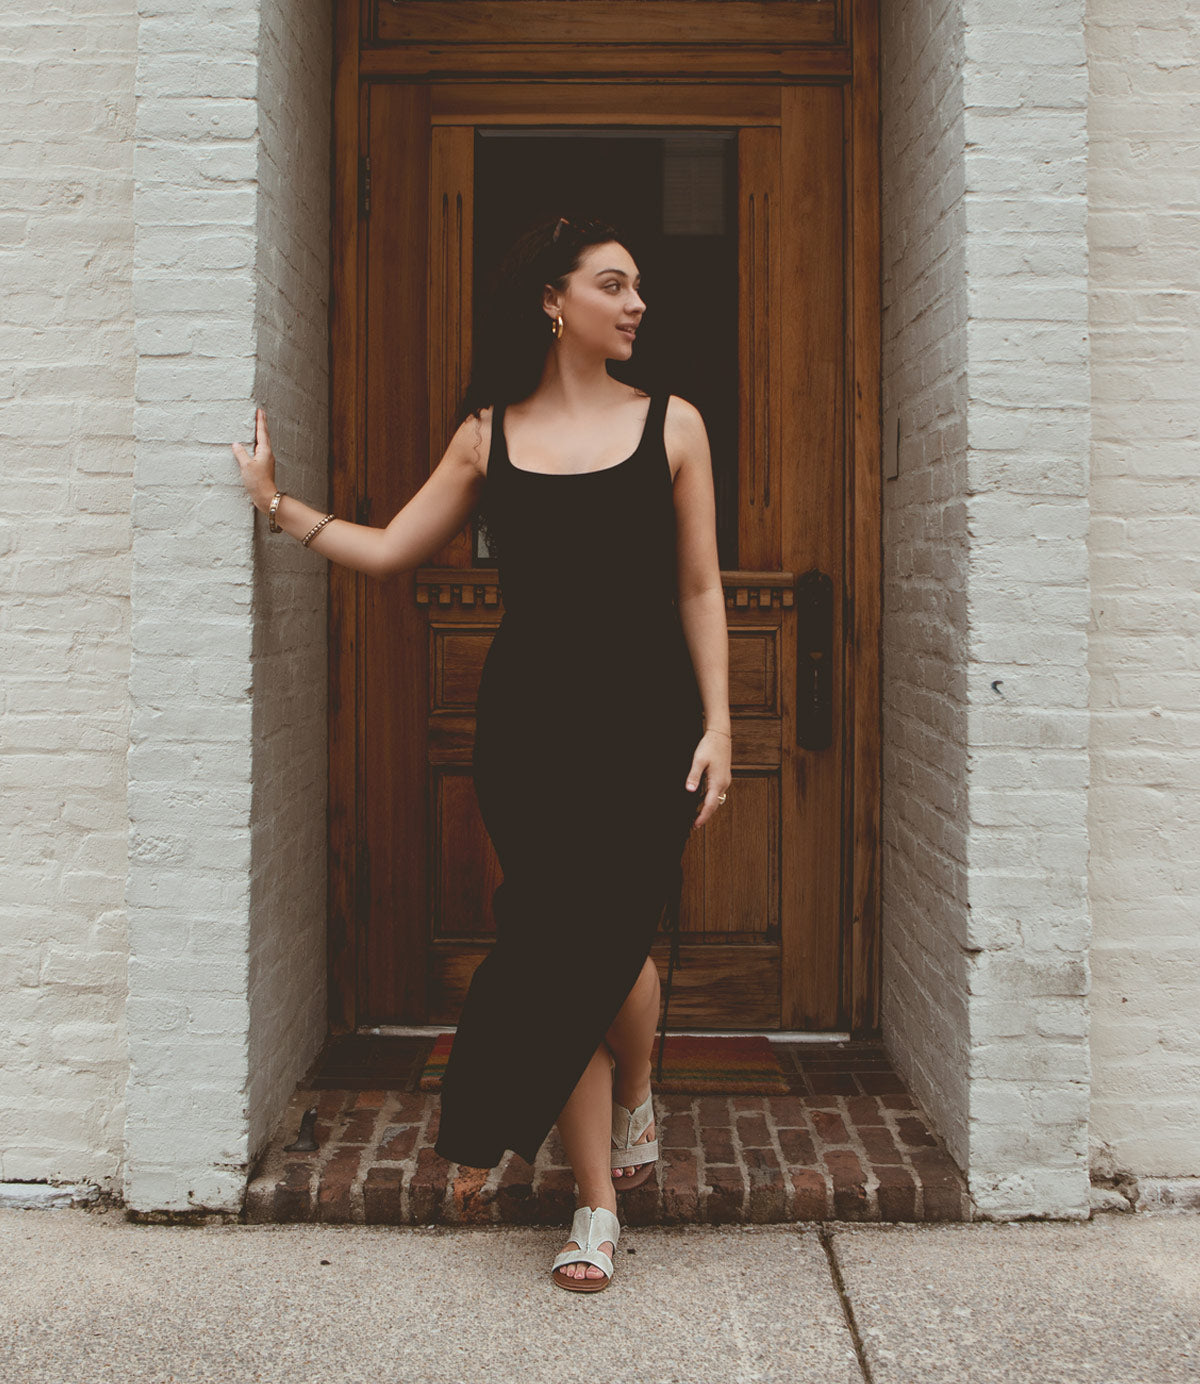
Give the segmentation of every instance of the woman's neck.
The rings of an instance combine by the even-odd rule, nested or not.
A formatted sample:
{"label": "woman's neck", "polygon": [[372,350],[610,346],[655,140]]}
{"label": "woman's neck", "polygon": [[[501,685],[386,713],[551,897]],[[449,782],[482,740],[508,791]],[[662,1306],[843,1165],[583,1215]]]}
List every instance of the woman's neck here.
{"label": "woman's neck", "polygon": [[607,372],[605,360],[593,357],[584,359],[553,347],[548,351],[545,365],[536,392],[540,401],[569,416],[588,416],[628,397],[630,387],[616,380]]}

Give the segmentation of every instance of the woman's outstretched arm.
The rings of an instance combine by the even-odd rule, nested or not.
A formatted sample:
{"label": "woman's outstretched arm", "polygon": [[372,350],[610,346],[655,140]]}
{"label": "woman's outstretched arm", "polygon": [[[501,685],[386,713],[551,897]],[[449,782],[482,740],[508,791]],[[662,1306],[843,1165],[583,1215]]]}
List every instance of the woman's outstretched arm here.
{"label": "woman's outstretched arm", "polygon": [[[483,428],[479,418],[468,417],[456,432],[437,467],[421,487],[384,529],[336,518],[323,526],[308,546],[331,561],[379,577],[416,568],[436,554],[465,525],[478,500],[484,477],[475,462],[481,451]],[[256,508],[267,513],[276,492],[275,461],[267,429],[265,409],[259,408],[256,415],[256,442],[253,456],[239,443],[231,444],[247,490]],[[301,539],[325,517],[323,513],[289,494],[284,494],[276,509],[275,522],[292,537]]]}

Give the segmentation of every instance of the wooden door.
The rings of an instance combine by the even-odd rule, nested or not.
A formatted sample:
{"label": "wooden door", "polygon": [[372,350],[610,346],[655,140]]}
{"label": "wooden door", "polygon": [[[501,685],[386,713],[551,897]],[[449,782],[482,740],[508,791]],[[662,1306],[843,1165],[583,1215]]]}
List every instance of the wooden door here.
{"label": "wooden door", "polygon": [[[731,404],[710,410],[730,648],[734,780],[727,801],[685,851],[681,959],[671,999],[671,1027],[877,1031],[878,322],[874,176],[873,24],[860,21],[861,73],[839,8],[820,0],[781,7],[829,30],[814,73],[683,81],[680,54],[657,52],[675,79],[529,80],[463,38],[474,4],[394,7],[383,3],[360,30],[343,9],[336,101],[341,204],[335,210],[335,510],[382,524],[411,497],[443,453],[469,365],[479,239],[496,217],[482,206],[488,134],[570,140],[691,137],[724,148],[731,175]],[[380,584],[334,572],[331,629],[331,1025],[334,1031],[386,1023],[452,1023],[494,928],[489,903],[500,872],[475,803],[470,771],[474,702],[489,641],[502,612],[494,567],[474,529],[464,529],[427,567]],[[493,62],[483,73],[414,73],[416,44],[402,42],[400,24],[449,25],[463,64]],[[510,4],[509,42],[536,46],[546,9],[563,10],[586,40],[587,20],[622,6]],[[673,9],[641,0],[639,33]],[[712,3],[692,10],[758,12],[769,7]]]}

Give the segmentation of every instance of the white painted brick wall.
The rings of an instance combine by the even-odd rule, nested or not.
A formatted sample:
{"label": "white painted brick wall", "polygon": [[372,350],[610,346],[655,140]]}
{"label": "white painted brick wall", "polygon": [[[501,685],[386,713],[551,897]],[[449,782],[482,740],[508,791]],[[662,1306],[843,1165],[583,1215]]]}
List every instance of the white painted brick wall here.
{"label": "white painted brick wall", "polygon": [[1087,1214],[1087,696],[1087,552],[1086,78],[1081,0],[1001,5],[994,0],[884,6],[884,410],[900,422],[900,472],[885,488],[885,993],[885,1029],[890,1049],[960,1162],[980,1215]]}
{"label": "white painted brick wall", "polygon": [[127,940],[124,895],[127,850],[124,814],[128,670],[133,339],[132,264],[132,131],[136,20],[132,0],[66,0],[51,13],[9,5],[0,20],[0,123],[5,131],[0,177],[0,341],[0,440],[5,484],[0,492],[0,659],[4,667],[0,709],[3,782],[0,786],[0,1049],[0,1180],[90,1181],[111,1191],[119,1185],[126,1067],[124,996]]}
{"label": "white painted brick wall", "polygon": [[[292,8],[159,0],[141,10],[137,88],[134,287],[138,324],[133,598],[132,725],[129,763],[130,1065],[124,1194],[133,1210],[238,1207],[251,1162],[321,1036],[323,1012],[324,830],[324,563],[277,536],[269,548],[241,486],[228,442],[250,439],[257,400],[276,412],[273,439],[288,462],[287,484],[321,498],[327,449],[324,391],[330,26],[327,7]],[[308,701],[283,696],[294,680],[310,692]]]}
{"label": "white painted brick wall", "polygon": [[962,27],[957,0],[931,5],[892,0],[882,6],[883,412],[886,426],[900,425],[899,474],[884,486],[883,847],[883,1018],[885,1038],[894,1061],[928,1111],[960,1167],[968,1163],[968,1032],[962,940],[967,905],[965,788],[968,748],[963,668],[966,662],[966,350],[967,304],[963,198]]}
{"label": "white painted brick wall", "polygon": [[[328,563],[284,535],[270,536],[261,520],[258,527],[253,739],[253,853],[251,911],[250,1151],[253,1158],[270,1137],[298,1081],[326,1035],[327,734],[326,729]],[[296,6],[287,0],[264,0],[259,89],[260,132],[256,397],[266,408],[280,462],[277,480],[319,508],[328,495],[328,401],[329,168],[332,18],[328,0]]]}
{"label": "white painted brick wall", "polygon": [[[1087,551],[1090,397],[1087,322],[1087,84],[1083,0],[964,0],[965,48],[963,79],[966,186],[968,417],[967,529],[971,537],[966,694],[969,709],[967,990],[970,997],[971,1193],[982,1214],[1088,1215],[1087,1126],[1090,1076],[1088,1017],[1090,919],[1087,894],[1088,675],[1087,650],[1089,583]],[[1026,1115],[1015,1122],[988,1100],[1006,1094],[1021,1099]]]}
{"label": "white painted brick wall", "polygon": [[1090,314],[1092,341],[1091,675],[1093,988],[1092,1158],[1099,1169],[1169,1177],[1200,1175],[1200,938],[1200,577],[1200,73],[1200,17],[1193,8],[1156,0],[1091,0],[1088,13]]}

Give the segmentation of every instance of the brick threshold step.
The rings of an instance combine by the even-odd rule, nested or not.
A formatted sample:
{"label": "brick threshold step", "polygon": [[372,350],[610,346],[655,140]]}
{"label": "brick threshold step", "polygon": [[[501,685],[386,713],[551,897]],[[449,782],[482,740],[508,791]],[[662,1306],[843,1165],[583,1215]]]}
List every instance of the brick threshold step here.
{"label": "brick threshold step", "polygon": [[[907,1092],[866,1095],[655,1095],[661,1155],[654,1178],[619,1197],[621,1221],[631,1225],[699,1223],[786,1223],[802,1221],[970,1221],[972,1207],[961,1175]],[[312,1222],[408,1225],[463,1224],[568,1225],[576,1203],[575,1183],[555,1127],[532,1165],[512,1151],[493,1169],[475,1169],[448,1162],[433,1152],[440,1110],[437,1094],[391,1089],[315,1089],[301,1083],[248,1185],[242,1219],[254,1223]],[[288,1152],[306,1109],[316,1106],[315,1152]]]}

